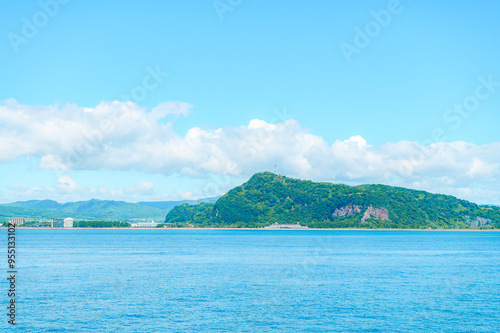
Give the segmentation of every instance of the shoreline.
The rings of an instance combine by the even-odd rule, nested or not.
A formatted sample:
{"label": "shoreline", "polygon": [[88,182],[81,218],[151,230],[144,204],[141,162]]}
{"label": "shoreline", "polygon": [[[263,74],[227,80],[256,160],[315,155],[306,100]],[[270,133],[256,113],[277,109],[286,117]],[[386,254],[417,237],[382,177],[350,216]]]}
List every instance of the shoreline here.
{"label": "shoreline", "polygon": [[237,230],[270,231],[420,231],[424,232],[441,231],[450,231],[457,232],[462,231],[475,232],[496,231],[500,231],[500,229],[403,229],[401,228],[397,229],[385,228],[373,229],[351,228],[312,228],[294,229],[250,228],[212,228],[214,227],[206,228],[130,228],[114,228],[110,227],[94,228],[95,227],[83,228],[78,227],[74,228],[59,228],[37,227],[16,227],[16,229],[21,229],[26,230],[30,229],[43,230]]}

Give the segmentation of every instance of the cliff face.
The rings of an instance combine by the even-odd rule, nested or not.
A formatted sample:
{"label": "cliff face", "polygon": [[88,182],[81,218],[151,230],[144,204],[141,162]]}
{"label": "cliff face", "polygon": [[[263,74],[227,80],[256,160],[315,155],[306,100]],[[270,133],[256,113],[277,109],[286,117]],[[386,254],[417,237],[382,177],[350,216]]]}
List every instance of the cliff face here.
{"label": "cliff face", "polygon": [[289,178],[270,173],[257,173],[249,181],[231,190],[212,204],[176,207],[167,215],[166,223],[188,222],[202,226],[214,225],[226,226],[262,227],[274,223],[299,223],[306,226],[319,228],[352,227],[377,228],[464,228],[476,225],[484,227],[500,226],[500,207],[481,206],[450,196],[434,194],[404,188],[381,185],[369,185],[351,186],[340,184],[320,183]]}
{"label": "cliff face", "polygon": [[[370,205],[364,212],[360,222],[363,223],[367,223],[366,221],[371,218],[378,219],[385,221],[390,221],[389,216],[389,211],[385,208],[374,208]],[[343,207],[336,208],[332,215],[332,216],[337,217],[348,217],[357,214],[361,212],[363,207],[358,205],[353,205],[351,204]]]}
{"label": "cliff face", "polygon": [[370,205],[366,210],[361,220],[361,223],[366,223],[366,219],[367,220],[371,218],[380,219],[384,221],[386,221],[390,220],[388,216],[389,216],[389,211],[385,208],[374,208]]}
{"label": "cliff face", "polygon": [[342,217],[354,215],[361,212],[361,206],[355,205],[348,205],[340,208],[336,208],[334,212],[333,211],[333,216],[340,217]]}

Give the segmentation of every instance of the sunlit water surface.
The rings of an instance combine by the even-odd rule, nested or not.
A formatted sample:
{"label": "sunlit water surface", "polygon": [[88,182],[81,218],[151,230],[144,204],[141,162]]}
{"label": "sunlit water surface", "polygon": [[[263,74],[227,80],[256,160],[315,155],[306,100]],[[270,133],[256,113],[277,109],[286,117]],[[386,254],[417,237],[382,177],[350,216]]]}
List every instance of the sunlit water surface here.
{"label": "sunlit water surface", "polygon": [[[40,230],[18,229],[16,233],[18,266],[15,331],[27,332],[398,332],[500,332],[500,232],[420,231],[315,231],[245,230],[130,230],[118,229]],[[7,329],[7,281],[3,278],[0,284],[4,314],[0,328]],[[7,252],[7,232],[3,228],[0,243],[2,251]],[[4,275],[7,276],[7,261],[3,259]]]}

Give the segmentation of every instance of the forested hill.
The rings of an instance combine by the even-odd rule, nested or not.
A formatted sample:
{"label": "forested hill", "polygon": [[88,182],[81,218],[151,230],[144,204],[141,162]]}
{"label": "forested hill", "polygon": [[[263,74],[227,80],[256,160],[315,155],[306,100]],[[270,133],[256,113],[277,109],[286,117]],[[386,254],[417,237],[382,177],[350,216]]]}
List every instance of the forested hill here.
{"label": "forested hill", "polygon": [[442,228],[468,228],[472,227],[491,228],[500,228],[500,207],[482,206],[447,195],[436,194],[404,188],[381,185],[368,185],[350,186],[341,184],[323,183],[293,179],[267,172],[254,174],[249,181],[233,189],[213,203],[204,203],[197,205],[185,204],[175,207],[167,214],[165,222],[180,226],[190,224],[197,226],[244,227],[260,227],[276,223],[299,223],[304,226],[319,228]]}
{"label": "forested hill", "polygon": [[53,217],[72,217],[76,219],[105,220],[134,221],[134,219],[157,220],[162,220],[169,210],[178,205],[184,203],[197,204],[201,202],[215,202],[218,198],[207,198],[194,201],[169,201],[147,202],[131,203],[122,201],[102,200],[93,199],[88,201],[68,202],[63,204],[50,200],[38,200],[22,201],[5,204],[0,205],[0,221],[6,221],[13,217],[23,217],[31,219],[49,219]]}

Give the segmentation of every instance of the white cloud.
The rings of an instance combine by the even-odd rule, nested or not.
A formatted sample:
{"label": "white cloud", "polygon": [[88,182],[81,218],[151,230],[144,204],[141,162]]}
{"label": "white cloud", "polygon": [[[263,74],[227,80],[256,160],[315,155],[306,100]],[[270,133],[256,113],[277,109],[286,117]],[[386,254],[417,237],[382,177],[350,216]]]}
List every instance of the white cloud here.
{"label": "white cloud", "polygon": [[78,191],[82,189],[81,186],[68,175],[66,174],[59,178],[56,187],[66,193],[72,193]]}
{"label": "white cloud", "polygon": [[159,104],[154,108],[153,108],[151,112],[151,116],[154,119],[162,119],[168,115],[183,116],[188,116],[190,112],[191,105],[186,103],[178,102],[164,102]]}
{"label": "white cloud", "polygon": [[145,194],[149,195],[155,193],[154,189],[155,187],[153,182],[147,181],[142,180],[137,184],[133,186],[129,187],[125,190],[125,193],[130,194]]}
{"label": "white cloud", "polygon": [[104,185],[99,186],[95,188],[83,186],[76,182],[68,173],[57,179],[53,185],[30,187],[20,184],[7,186],[7,190],[0,193],[0,202],[7,203],[15,201],[53,199],[61,203],[72,201],[84,201],[92,199],[109,200],[122,200],[132,202],[143,201],[174,200],[178,199],[178,195],[166,195],[160,198],[156,194],[153,183],[149,181],[141,181],[137,184],[123,188],[110,188]]}
{"label": "white cloud", "polygon": [[196,200],[200,198],[192,191],[178,191],[176,194],[180,201],[181,200]]}
{"label": "white cloud", "polygon": [[[8,162],[25,155],[40,157],[40,168],[55,170],[61,173],[59,190],[76,191],[79,185],[62,176],[72,170],[131,170],[168,175],[176,174],[191,177],[205,177],[209,175],[228,175],[245,178],[258,171],[273,170],[276,163],[279,172],[289,176],[315,180],[353,183],[383,183],[457,195],[470,200],[500,202],[500,191],[496,185],[500,180],[500,143],[481,145],[463,142],[437,143],[427,146],[414,142],[403,141],[376,146],[371,145],[359,135],[329,144],[322,138],[311,133],[294,120],[272,124],[255,118],[247,126],[231,127],[210,130],[192,127],[183,138],[173,130],[171,124],[162,120],[169,115],[188,115],[191,105],[180,102],[161,103],[150,112],[131,102],[103,102],[94,108],[84,108],[70,104],[63,106],[26,106],[7,99],[0,107],[0,162]],[[154,183],[142,182],[134,186],[121,190],[121,194],[135,192],[151,193],[155,191]],[[193,193],[187,192],[182,196],[193,197]],[[95,192],[104,193],[102,189]]]}

